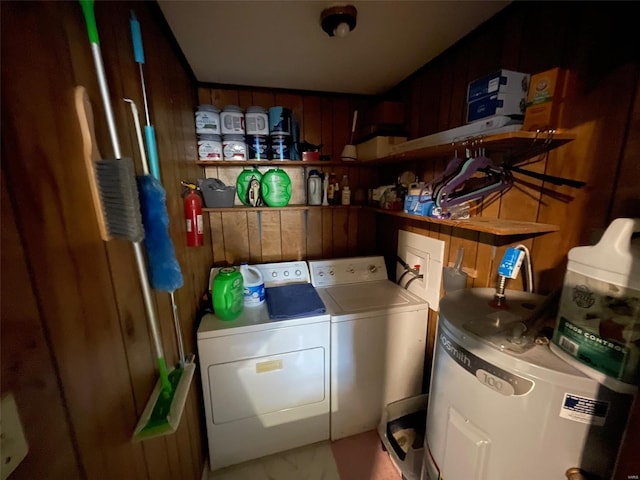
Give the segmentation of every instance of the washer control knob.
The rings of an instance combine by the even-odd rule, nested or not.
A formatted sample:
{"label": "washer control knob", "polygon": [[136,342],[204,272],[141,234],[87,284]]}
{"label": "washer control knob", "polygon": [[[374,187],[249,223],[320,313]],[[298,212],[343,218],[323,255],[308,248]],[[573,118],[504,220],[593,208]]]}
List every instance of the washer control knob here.
{"label": "washer control knob", "polygon": [[333,270],[330,270],[329,273],[331,276],[335,276],[333,275],[335,274]]}
{"label": "washer control knob", "polygon": [[323,277],[325,275],[324,270],[323,272],[322,270],[318,272],[318,276],[321,277]]}
{"label": "washer control knob", "polygon": [[295,275],[298,277],[301,276],[301,272],[299,269],[295,271]]}
{"label": "washer control knob", "polygon": [[375,273],[377,270],[377,266],[372,264],[373,265],[369,265],[368,269],[370,273]]}
{"label": "washer control knob", "polygon": [[273,271],[272,274],[271,274],[273,278],[276,278],[278,274],[277,273],[276,271]]}
{"label": "washer control knob", "polygon": [[355,272],[355,270],[352,266],[349,270],[348,268],[348,272],[352,274],[356,273]]}
{"label": "washer control knob", "polygon": [[289,271],[285,270],[284,273],[284,277],[288,277],[290,275]]}

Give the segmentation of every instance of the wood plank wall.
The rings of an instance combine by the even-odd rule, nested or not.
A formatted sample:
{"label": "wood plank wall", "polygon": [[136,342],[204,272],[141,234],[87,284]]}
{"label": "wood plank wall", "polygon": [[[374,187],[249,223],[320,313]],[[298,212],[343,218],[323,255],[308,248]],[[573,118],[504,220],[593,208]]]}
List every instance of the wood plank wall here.
{"label": "wood plank wall", "polygon": [[[616,217],[640,217],[639,109],[640,97],[638,41],[634,36],[633,16],[629,4],[542,2],[516,2],[392,90],[385,98],[403,102],[406,109],[406,127],[412,139],[464,124],[466,87],[469,81],[502,68],[533,73],[557,66],[572,69],[578,80],[575,96],[565,110],[561,126],[577,135],[577,139],[526,166],[528,170],[585,181],[588,185],[581,190],[553,185],[517,175],[516,186],[481,212],[485,217],[531,221],[561,225],[559,232],[528,238],[499,238],[458,229],[379,215],[377,225],[381,248],[387,258],[395,256],[398,229],[404,229],[445,241],[445,260],[452,264],[461,246],[465,253],[463,267],[476,275],[467,282],[469,287],[495,286],[497,264],[507,246],[521,243],[530,248],[537,292],[548,293],[560,287],[566,267],[566,254],[571,247],[586,244]],[[640,443],[640,407],[636,401],[615,479],[622,480],[640,472],[637,454]],[[393,181],[403,170],[410,169],[427,182],[444,169],[449,158],[441,158],[381,169],[381,181]],[[429,344],[431,349],[438,319],[431,314]],[[509,281],[508,288],[522,289],[521,280]]]}
{"label": "wood plank wall", "polygon": [[[85,24],[79,2],[2,2],[2,301],[1,328],[2,350],[1,391],[14,393],[29,446],[29,453],[11,479],[200,479],[204,462],[203,421],[198,374],[192,384],[179,431],[174,435],[134,444],[130,437],[158,376],[131,244],[121,240],[102,242],[87,183],[81,137],[73,100],[74,86],[86,86],[94,109],[99,150],[107,157],[113,154],[108,135]],[[195,165],[193,109],[197,102],[195,82],[173,48],[157,3],[148,2],[98,2],[96,16],[107,77],[123,154],[134,158],[140,173],[139,157],[129,108],[121,98],[132,98],[144,114],[138,67],[133,58],[129,22],[130,10],[134,10],[141,24],[145,53],[145,74],[152,118],[157,136],[162,178],[166,189],[171,235],[184,277],[184,286],[176,291],[186,351],[195,352],[195,315],[213,257],[209,248],[187,248],[184,234],[180,179],[195,177],[202,170]],[[158,293],[155,297],[165,353],[170,364],[178,358],[168,293]]]}
{"label": "wood plank wall", "polygon": [[[296,209],[267,211],[234,211],[209,213],[214,261],[216,265],[237,265],[243,261],[254,263],[343,257],[372,254],[376,247],[374,215],[359,208],[330,207],[322,208],[314,207],[307,210]],[[214,104],[221,111],[226,105],[237,105],[244,109],[252,105],[268,108],[279,105],[290,109],[300,128],[300,138],[310,143],[322,145],[321,154],[327,155],[333,160],[338,160],[344,145],[349,142],[353,112],[371,106],[372,98],[363,96],[315,93],[232,86],[201,85],[198,90],[199,104]],[[377,183],[377,170],[346,164],[316,168],[326,174],[334,172],[340,180],[344,174],[348,176],[354,207],[364,202],[367,189]],[[290,204],[304,204],[306,176],[310,170],[317,167],[304,168],[304,162],[283,162],[283,168],[291,178],[293,190]],[[207,178],[218,178],[228,185],[234,185],[242,167],[207,166],[204,173]],[[273,167],[258,167],[262,173]],[[241,204],[236,196],[235,205]]]}

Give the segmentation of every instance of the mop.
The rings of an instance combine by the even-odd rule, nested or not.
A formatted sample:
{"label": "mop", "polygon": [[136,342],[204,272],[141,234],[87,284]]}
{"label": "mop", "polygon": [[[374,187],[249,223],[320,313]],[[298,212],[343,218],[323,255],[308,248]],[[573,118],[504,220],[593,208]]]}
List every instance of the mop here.
{"label": "mop", "polygon": [[183,375],[182,369],[175,369],[171,372],[167,371],[156,315],[148,279],[142,242],[144,235],[140,213],[140,207],[132,159],[122,158],[101,54],[94,10],[93,0],[80,0],[85,19],[115,159],[99,160],[93,129],[93,116],[86,92],[81,86],[76,89],[76,104],[83,134],[85,161],[90,172],[90,184],[94,201],[100,204],[100,208],[96,208],[102,239],[107,240],[113,237],[126,238],[132,242],[148,320],[157,359],[160,378],[149,399],[134,433],[134,439],[142,439],[175,432],[178,427],[188,392],[190,380],[189,375]]}

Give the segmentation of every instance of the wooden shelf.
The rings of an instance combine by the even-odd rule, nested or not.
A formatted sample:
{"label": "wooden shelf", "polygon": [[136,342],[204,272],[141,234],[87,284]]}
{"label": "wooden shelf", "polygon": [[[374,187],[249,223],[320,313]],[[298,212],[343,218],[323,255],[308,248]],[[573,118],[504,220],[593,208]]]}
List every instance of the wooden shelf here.
{"label": "wooden shelf", "polygon": [[259,207],[243,206],[238,206],[218,208],[203,208],[203,212],[229,212],[252,211],[267,211],[290,210],[302,210],[325,209],[357,209],[363,207],[360,205],[334,205],[326,206],[304,205],[288,205],[284,207],[275,207],[263,206]]}
{"label": "wooden shelf", "polygon": [[558,231],[560,227],[556,225],[538,223],[521,221],[479,217],[473,217],[463,220],[449,220],[426,217],[409,214],[402,211],[387,210],[370,207],[377,213],[405,218],[420,222],[431,223],[443,225],[502,236],[540,234]]}
{"label": "wooden shelf", "polygon": [[236,161],[224,160],[219,161],[196,161],[196,164],[205,167],[220,167],[243,166],[258,166],[299,167],[313,167],[336,166],[351,167],[358,166],[358,167],[368,165],[364,162],[335,160],[329,161],[303,161],[291,160],[277,161],[255,160]]}
{"label": "wooden shelf", "polygon": [[[468,146],[472,148],[483,148],[487,151],[487,155],[498,153],[504,155],[509,162],[514,163],[529,158],[559,147],[575,139],[575,134],[569,133],[556,133],[551,137],[544,133],[516,131],[473,139],[477,142],[472,147],[468,141],[454,144],[450,143],[418,148],[414,150],[387,156],[379,159],[361,163],[373,164],[378,163],[397,163],[451,155],[456,148],[462,149]],[[462,155],[463,151],[458,153]]]}

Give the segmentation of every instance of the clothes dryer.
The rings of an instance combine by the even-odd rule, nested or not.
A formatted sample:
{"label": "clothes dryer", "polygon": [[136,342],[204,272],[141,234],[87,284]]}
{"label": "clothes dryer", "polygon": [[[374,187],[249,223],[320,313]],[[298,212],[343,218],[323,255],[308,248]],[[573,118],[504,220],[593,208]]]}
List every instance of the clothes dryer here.
{"label": "clothes dryer", "polygon": [[256,265],[265,281],[267,301],[258,306],[246,307],[237,319],[229,321],[221,320],[213,314],[203,316],[197,332],[197,340],[202,382],[209,452],[209,463],[212,470],[324,440],[329,439],[329,367],[330,333],[329,314],[316,311],[296,318],[273,320],[268,307],[270,292],[273,287],[310,285],[308,268],[306,262],[284,262]]}

